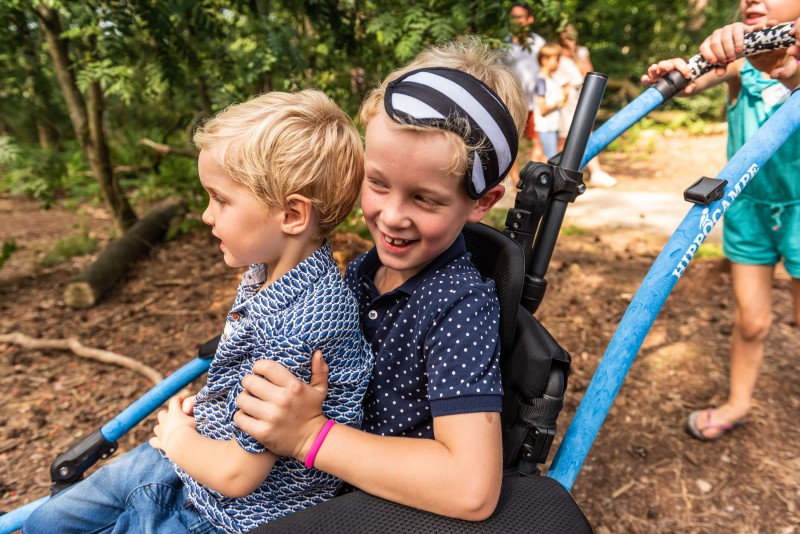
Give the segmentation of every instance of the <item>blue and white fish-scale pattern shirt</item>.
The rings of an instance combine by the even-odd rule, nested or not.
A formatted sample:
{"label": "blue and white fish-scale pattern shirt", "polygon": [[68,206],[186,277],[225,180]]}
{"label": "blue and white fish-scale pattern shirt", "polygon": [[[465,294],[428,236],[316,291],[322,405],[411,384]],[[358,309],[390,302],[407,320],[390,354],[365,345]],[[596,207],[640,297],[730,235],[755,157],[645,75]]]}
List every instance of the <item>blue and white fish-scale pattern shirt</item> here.
{"label": "blue and white fish-scale pattern shirt", "polygon": [[500,412],[502,408],[502,389],[499,360],[499,303],[493,281],[482,277],[470,260],[463,237],[459,236],[452,246],[419,273],[393,291],[381,295],[372,281],[380,262],[375,248],[353,261],[348,267],[345,280],[358,297],[364,333],[375,353],[375,367],[364,405],[365,415],[363,429],[373,434],[433,438],[433,417],[474,412]]}
{"label": "blue and white fish-scale pattern shirt", "polygon": [[[361,332],[357,302],[345,285],[327,240],[322,247],[285,275],[260,291],[267,274],[265,265],[253,265],[244,275],[217,351],[208,373],[207,384],[196,396],[194,411],[199,434],[218,440],[236,440],[243,449],[252,453],[264,453],[266,447],[234,425],[235,400],[242,391],[241,379],[251,371],[254,362],[265,358],[279,361],[304,381],[309,382],[311,356],[316,349],[321,350],[330,368],[328,395],[323,404],[323,412],[326,417],[351,426],[361,427],[363,415],[362,405],[373,365],[373,355]],[[230,532],[244,532],[264,523],[321,502],[334,496],[342,481],[326,473],[305,467],[301,461],[279,456],[268,477],[256,491],[243,498],[229,498],[201,485],[176,466],[176,470],[190,491],[192,503],[216,526]]]}

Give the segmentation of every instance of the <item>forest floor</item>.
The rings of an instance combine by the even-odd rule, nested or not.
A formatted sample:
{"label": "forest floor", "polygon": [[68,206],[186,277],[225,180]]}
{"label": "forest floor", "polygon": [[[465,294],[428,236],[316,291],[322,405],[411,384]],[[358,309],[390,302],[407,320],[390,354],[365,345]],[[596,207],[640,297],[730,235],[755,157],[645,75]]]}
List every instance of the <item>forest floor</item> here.
{"label": "forest floor", "polygon": [[[800,332],[793,321],[788,278],[781,265],[774,283],[774,318],[754,407],[745,426],[719,441],[704,444],[689,437],[683,429],[688,412],[723,402],[727,385],[728,347],[734,309],[729,267],[724,259],[712,256],[694,260],[675,288],[651,330],[573,486],[573,494],[597,532],[800,532],[800,428],[796,419],[800,405]],[[0,197],[0,241],[13,237],[21,247],[0,270],[0,335],[16,331],[38,338],[78,337],[83,344],[127,355],[168,374],[195,356],[198,344],[218,334],[234,294],[240,273],[223,265],[216,241],[206,229],[197,229],[159,247],[137,263],[97,306],[81,312],[67,308],[62,297],[64,285],[93,258],[87,255],[50,268],[37,264],[49,245],[85,224],[101,239],[112,224],[101,208],[84,208],[85,216],[59,207],[44,211],[33,201]],[[57,452],[104,424],[151,385],[138,373],[57,350],[34,350],[0,343],[0,510],[8,511],[48,493],[50,464]],[[615,215],[602,220],[599,208],[570,211],[548,272],[549,290],[537,316],[573,356],[573,369],[558,435],[560,440],[632,296],[669,235],[664,225],[645,224],[664,200],[618,206]],[[682,218],[689,206],[681,201],[682,190],[702,175],[715,176],[724,164],[724,131],[702,136],[645,132],[628,151],[602,154],[603,167],[621,182],[609,191],[590,190],[585,200],[595,197],[601,207],[636,194],[672,194],[676,208],[663,216]],[[119,442],[122,452],[147,439],[153,424],[152,415]],[[335,244],[344,260],[358,249],[353,240],[341,235]]]}

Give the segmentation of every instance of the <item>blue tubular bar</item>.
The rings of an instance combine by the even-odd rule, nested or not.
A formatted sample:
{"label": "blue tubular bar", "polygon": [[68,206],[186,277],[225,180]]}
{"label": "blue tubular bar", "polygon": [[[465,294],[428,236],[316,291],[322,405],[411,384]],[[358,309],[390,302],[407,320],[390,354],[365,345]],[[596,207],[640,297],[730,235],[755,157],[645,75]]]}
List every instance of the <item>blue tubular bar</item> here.
{"label": "blue tubular bar", "polygon": [[50,497],[44,497],[36,501],[27,504],[10,512],[0,516],[0,534],[11,534],[11,533],[21,529],[25,520],[32,512],[46,501]]}
{"label": "blue tubular bar", "polygon": [[800,89],[796,89],[790,97],[758,131],[735,155],[722,170],[717,178],[728,180],[723,197],[707,206],[694,205],[680,224],[655,261],[630,303],[588,387],[548,472],[548,476],[560,482],[568,491],[571,487],[639,349],[663,304],[700,245],[730,205],[755,174],[800,126]]}
{"label": "blue tubular bar", "polygon": [[110,442],[116,441],[192,381],[207,371],[212,360],[210,359],[195,358],[167,377],[101,428],[100,430],[104,438]]}
{"label": "blue tubular bar", "polygon": [[584,167],[590,160],[596,156],[618,137],[634,124],[664,102],[664,95],[654,87],[650,87],[594,131],[589,140],[580,168]]}

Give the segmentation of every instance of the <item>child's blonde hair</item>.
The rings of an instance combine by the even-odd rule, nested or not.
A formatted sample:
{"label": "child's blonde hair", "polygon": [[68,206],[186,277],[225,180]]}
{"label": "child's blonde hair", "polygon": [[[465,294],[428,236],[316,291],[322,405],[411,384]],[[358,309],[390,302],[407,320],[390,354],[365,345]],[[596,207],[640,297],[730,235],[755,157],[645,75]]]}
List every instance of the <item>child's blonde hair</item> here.
{"label": "child's blonde hair", "polygon": [[308,198],[318,212],[320,237],[326,236],[348,215],[358,196],[364,173],[362,140],[351,119],[329,98],[319,90],[304,90],[296,93],[271,92],[229,107],[203,124],[194,134],[194,143],[200,149],[209,151],[233,181],[246,187],[269,209],[284,209],[288,195],[300,194]]}
{"label": "child's blonde hair", "polygon": [[[463,36],[453,41],[427,49],[419,54],[409,65],[396,70],[387,76],[382,83],[367,96],[360,109],[359,117],[362,124],[366,125],[383,108],[385,91],[389,83],[407,73],[422,68],[443,67],[463,71],[478,79],[490,87],[507,107],[516,126],[518,135],[522,135],[528,113],[526,99],[519,81],[515,74],[506,64],[503,52],[489,49],[477,36]],[[442,130],[453,138],[458,140],[460,149],[454,155],[453,170],[465,169],[468,151],[476,147],[468,147],[461,137],[449,131]],[[410,129],[428,130],[434,127],[397,123],[398,127]]]}
{"label": "child's blonde hair", "polygon": [[562,48],[560,44],[551,42],[543,45],[540,49],[537,55],[537,59],[541,65],[543,59],[551,57],[560,57],[562,54]]}

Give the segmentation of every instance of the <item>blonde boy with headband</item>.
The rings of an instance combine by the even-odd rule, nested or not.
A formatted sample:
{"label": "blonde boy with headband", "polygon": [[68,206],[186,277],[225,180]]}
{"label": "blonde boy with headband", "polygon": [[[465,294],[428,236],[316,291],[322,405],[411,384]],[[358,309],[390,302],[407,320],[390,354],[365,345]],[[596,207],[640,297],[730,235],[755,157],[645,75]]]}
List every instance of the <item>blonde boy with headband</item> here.
{"label": "blonde boy with headband", "polygon": [[499,369],[499,307],[493,282],[483,278],[471,262],[461,233],[465,223],[479,221],[505,192],[501,182],[511,167],[528,110],[518,79],[497,53],[486,49],[477,39],[467,38],[423,52],[412,64],[391,74],[365,101],[360,116],[366,127],[365,179],[360,202],[376,247],[350,264],[345,279],[360,303],[362,328],[377,357],[366,400],[363,431],[336,424],[325,436],[319,433],[327,424],[321,405],[326,393],[326,368],[315,356],[310,385],[303,384],[277,362],[259,362],[253,369],[259,376],[246,376],[235,422],[273,451],[305,461],[314,450],[316,467],[376,496],[440,514],[471,520],[486,519],[497,505],[502,476],[502,454],[500,416],[502,393]]}
{"label": "blonde boy with headband", "polygon": [[25,525],[25,532],[163,532],[248,531],[258,525],[332,497],[341,483],[335,477],[311,468],[311,463],[274,455],[232,422],[236,398],[242,390],[241,378],[252,370],[253,363],[264,358],[279,361],[301,381],[309,378],[312,352],[321,350],[331,371],[323,411],[327,419],[358,428],[363,420],[362,403],[373,365],[373,356],[360,330],[357,302],[344,283],[326,236],[346,217],[355,202],[363,176],[362,142],[350,119],[322,92],[309,90],[293,94],[269,93],[229,108],[203,125],[194,138],[200,150],[198,175],[211,200],[202,217],[218,239],[227,266],[247,267],[204,387],[195,397],[171,399],[167,410],[160,411],[152,440],[45,504]]}

